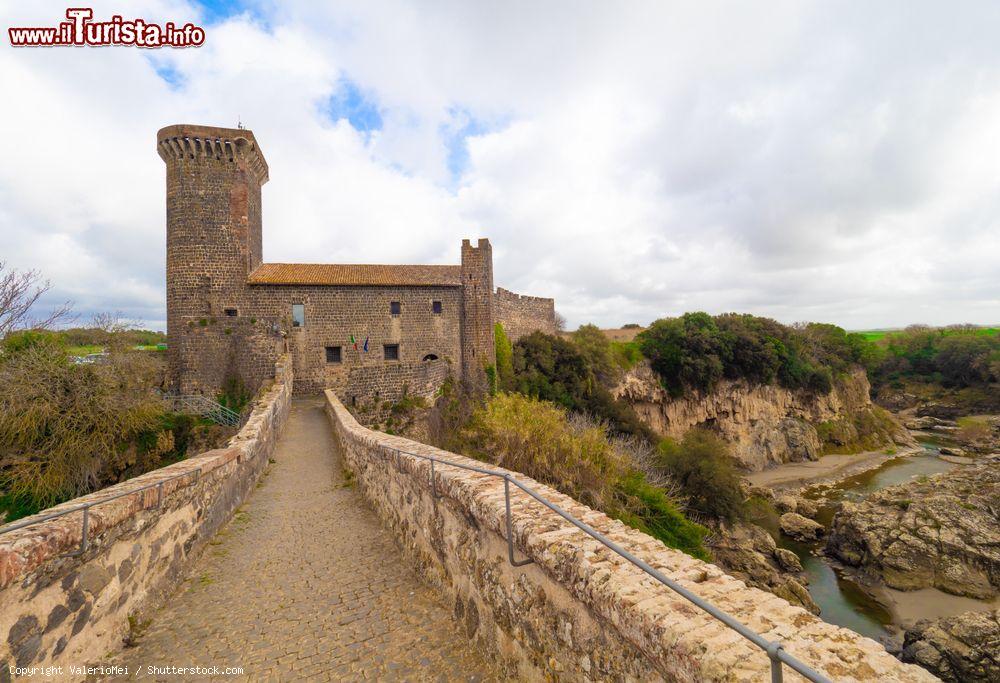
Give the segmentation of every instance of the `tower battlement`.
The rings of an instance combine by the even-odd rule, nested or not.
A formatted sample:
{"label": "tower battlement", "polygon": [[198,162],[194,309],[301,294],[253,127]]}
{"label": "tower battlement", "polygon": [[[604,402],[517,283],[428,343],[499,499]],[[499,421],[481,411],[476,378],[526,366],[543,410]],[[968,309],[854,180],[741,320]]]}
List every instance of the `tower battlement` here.
{"label": "tower battlement", "polygon": [[157,134],[157,150],[160,156],[165,162],[201,159],[211,159],[239,163],[253,174],[258,184],[263,185],[269,180],[269,167],[251,130],[234,129],[185,124],[177,124],[162,128]]}

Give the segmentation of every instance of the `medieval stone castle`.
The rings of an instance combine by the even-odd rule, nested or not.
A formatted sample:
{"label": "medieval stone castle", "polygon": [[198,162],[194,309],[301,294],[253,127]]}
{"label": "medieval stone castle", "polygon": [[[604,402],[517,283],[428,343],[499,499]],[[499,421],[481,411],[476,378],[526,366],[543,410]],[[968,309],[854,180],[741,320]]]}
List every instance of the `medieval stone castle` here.
{"label": "medieval stone castle", "polygon": [[268,164],[251,130],[174,124],[157,132],[157,149],[167,168],[167,321],[170,382],[176,392],[214,394],[236,380],[251,391],[272,374],[278,356],[287,348],[293,360],[296,392],[334,389],[344,402],[383,405],[408,395],[432,396],[450,375],[472,387],[485,383],[486,369],[495,363],[494,324],[499,321],[512,341],[535,330],[556,331],[553,299],[522,296],[493,286],[492,247],[487,239],[462,241],[460,265],[356,265],[263,263],[262,250],[261,187],[269,178]]}

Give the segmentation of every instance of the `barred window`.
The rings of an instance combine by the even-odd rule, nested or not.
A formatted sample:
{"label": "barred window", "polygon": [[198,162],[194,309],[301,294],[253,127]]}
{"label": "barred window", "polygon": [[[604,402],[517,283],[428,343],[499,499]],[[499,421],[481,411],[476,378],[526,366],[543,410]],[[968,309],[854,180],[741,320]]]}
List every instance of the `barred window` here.
{"label": "barred window", "polygon": [[399,360],[399,344],[385,344],[384,347],[384,360]]}

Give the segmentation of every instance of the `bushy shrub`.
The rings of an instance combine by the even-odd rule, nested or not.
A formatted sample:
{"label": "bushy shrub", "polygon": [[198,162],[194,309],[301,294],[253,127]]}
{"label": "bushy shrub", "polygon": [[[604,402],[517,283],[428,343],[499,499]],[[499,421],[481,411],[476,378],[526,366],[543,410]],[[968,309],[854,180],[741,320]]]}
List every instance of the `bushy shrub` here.
{"label": "bushy shrub", "polygon": [[496,384],[498,389],[505,390],[509,390],[512,386],[514,377],[513,362],[513,350],[512,345],[504,330],[502,323],[495,323],[494,336],[496,363]]}
{"label": "bushy shrub", "polygon": [[650,483],[625,450],[624,442],[613,439],[603,425],[552,403],[513,393],[497,395],[474,412],[464,430],[465,452],[472,456],[524,474],[655,537],[667,544],[697,557],[708,557],[700,542],[707,530],[685,518],[665,490]]}
{"label": "bushy shrub", "polygon": [[140,352],[117,354],[104,364],[76,365],[70,363],[63,342],[42,334],[31,344],[17,344],[17,351],[5,354],[0,364],[0,486],[9,498],[30,501],[32,506],[42,507],[88,492],[117,481],[117,477],[160,446],[173,448],[173,440],[158,442],[155,435],[160,432],[163,409],[153,393],[155,366]]}
{"label": "bushy shrub", "polygon": [[590,368],[599,382],[606,385],[611,384],[621,373],[613,358],[611,348],[611,343],[607,336],[595,325],[590,324],[581,326],[578,330],[572,333],[572,340],[581,353],[585,357]]}
{"label": "bushy shrub", "polygon": [[509,388],[525,395],[556,403],[568,409],[588,414],[604,422],[615,434],[637,436],[651,442],[657,438],[639,418],[631,407],[616,400],[598,378],[588,357],[572,340],[536,332],[519,340],[514,347],[514,378]]}
{"label": "bushy shrub", "polygon": [[688,499],[689,508],[714,519],[730,521],[745,518],[744,498],[740,484],[740,478],[725,442],[715,434],[706,430],[694,429],[688,432],[679,444],[669,439],[662,440],[660,447],[661,457],[660,463],[665,472],[677,482]]}
{"label": "bushy shrub", "polygon": [[977,387],[1000,381],[1000,336],[995,328],[980,328],[972,326],[955,326],[947,328],[932,328],[924,326],[912,326],[904,330],[888,334],[877,342],[882,354],[871,367],[872,384],[878,387],[889,385],[898,387],[903,379],[911,379],[942,384],[956,388]]}
{"label": "bushy shrub", "polygon": [[[727,314],[713,317],[701,311],[679,317],[658,320],[636,337],[639,347],[672,396],[679,397],[689,390],[709,392],[723,379],[742,380],[762,384],[778,383],[790,389],[803,389],[822,394],[829,393],[833,386],[833,370],[844,370],[850,362],[850,353],[827,341],[827,337],[840,338],[834,326],[816,332],[812,337],[804,331],[783,325],[771,319],[741,314]],[[852,339],[850,344],[865,340]]]}
{"label": "bushy shrub", "polygon": [[241,413],[253,398],[253,392],[248,388],[240,375],[235,372],[228,372],[224,379],[221,391],[217,398],[218,403],[237,413]]}

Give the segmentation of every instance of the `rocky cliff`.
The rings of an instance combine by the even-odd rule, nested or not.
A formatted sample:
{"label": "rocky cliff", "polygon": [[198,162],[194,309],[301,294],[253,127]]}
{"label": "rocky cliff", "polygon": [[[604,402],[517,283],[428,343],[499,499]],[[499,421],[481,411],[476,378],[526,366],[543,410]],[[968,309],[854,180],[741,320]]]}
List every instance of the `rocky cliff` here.
{"label": "rocky cliff", "polygon": [[755,471],[786,462],[817,459],[825,450],[846,452],[888,446],[894,442],[911,443],[909,435],[888,413],[872,404],[869,397],[869,383],[863,370],[859,368],[835,382],[834,390],[823,396],[804,391],[792,391],[777,385],[756,385],[741,381],[725,381],[708,394],[695,392],[680,398],[672,399],[648,364],[643,361],[628,372],[613,391],[615,397],[629,403],[649,426],[662,435],[679,440],[690,428],[703,427],[714,430],[732,444],[733,454],[747,470]]}
{"label": "rocky cliff", "polygon": [[847,564],[860,567],[892,588],[909,590],[932,586],[950,593],[976,598],[993,598],[1000,589],[1000,461],[988,460],[978,465],[957,468],[949,472],[887,488],[873,494],[860,503],[845,502],[835,517],[828,539],[827,551]]}
{"label": "rocky cliff", "polygon": [[923,621],[906,631],[901,659],[906,662],[917,663],[943,680],[952,683],[971,683],[1000,681],[1000,609],[986,612],[969,612],[943,619]]}

